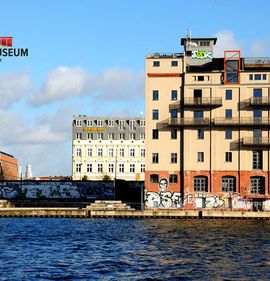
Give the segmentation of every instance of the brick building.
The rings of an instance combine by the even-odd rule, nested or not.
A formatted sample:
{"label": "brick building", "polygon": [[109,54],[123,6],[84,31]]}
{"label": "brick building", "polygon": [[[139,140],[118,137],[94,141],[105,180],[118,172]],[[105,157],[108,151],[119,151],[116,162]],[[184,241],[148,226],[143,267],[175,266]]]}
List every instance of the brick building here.
{"label": "brick building", "polygon": [[0,151],[0,180],[17,180],[18,178],[18,162],[16,158],[15,158],[11,155]]}

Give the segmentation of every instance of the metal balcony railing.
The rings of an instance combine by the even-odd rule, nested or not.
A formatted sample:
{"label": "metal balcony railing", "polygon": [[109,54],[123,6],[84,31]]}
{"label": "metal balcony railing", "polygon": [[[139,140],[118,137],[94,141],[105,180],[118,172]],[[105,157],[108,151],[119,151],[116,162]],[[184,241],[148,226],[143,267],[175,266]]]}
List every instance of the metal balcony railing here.
{"label": "metal balcony railing", "polygon": [[253,106],[270,106],[270,101],[269,97],[252,97],[250,100],[250,105]]}
{"label": "metal balcony railing", "polygon": [[[217,107],[222,106],[222,98],[191,98],[186,98],[188,97],[184,98],[184,106],[187,107]],[[169,108],[170,110],[175,109],[180,109],[180,106],[181,102],[179,101],[169,105]]]}
{"label": "metal balcony railing", "polygon": [[270,138],[266,137],[245,137],[240,139],[240,142],[242,146],[257,146],[255,147],[262,146],[270,146]]}
{"label": "metal balcony railing", "polygon": [[200,118],[186,117],[182,117],[184,118],[178,117],[180,118],[170,118],[168,121],[168,125],[171,126],[209,126],[210,124],[210,119],[208,118]]}
{"label": "metal balcony railing", "polygon": [[270,57],[246,57],[248,58],[244,58],[244,64],[247,65],[262,65],[267,64],[265,65],[269,64],[270,66]]}
{"label": "metal balcony railing", "polygon": [[243,117],[237,118],[239,117],[227,118],[223,118],[217,117],[219,118],[215,118],[212,120],[212,124],[215,126],[247,126],[254,127],[252,126],[263,127],[270,127],[270,122],[268,118],[268,117],[255,118],[251,117]]}

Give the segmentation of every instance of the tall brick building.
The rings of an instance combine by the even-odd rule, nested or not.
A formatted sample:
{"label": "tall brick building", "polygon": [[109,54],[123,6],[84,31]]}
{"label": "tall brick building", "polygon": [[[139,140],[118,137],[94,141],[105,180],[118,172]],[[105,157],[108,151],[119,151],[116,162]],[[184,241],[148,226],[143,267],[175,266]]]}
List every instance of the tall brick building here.
{"label": "tall brick building", "polygon": [[16,158],[15,158],[11,155],[0,151],[0,180],[18,180],[18,162]]}

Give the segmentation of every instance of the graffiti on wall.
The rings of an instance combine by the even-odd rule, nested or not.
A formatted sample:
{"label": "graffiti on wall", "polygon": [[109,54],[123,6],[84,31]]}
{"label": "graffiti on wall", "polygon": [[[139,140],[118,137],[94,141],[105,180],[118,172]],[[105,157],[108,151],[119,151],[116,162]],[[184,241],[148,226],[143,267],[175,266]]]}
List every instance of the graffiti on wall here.
{"label": "graffiti on wall", "polygon": [[178,192],[171,192],[167,191],[168,182],[167,179],[163,178],[159,181],[159,186],[160,192],[147,192],[145,198],[145,206],[151,208],[155,207],[156,208],[177,208],[181,207],[181,194]]}
{"label": "graffiti on wall", "polygon": [[0,198],[11,199],[66,199],[70,198],[73,199],[78,199],[82,198],[91,199],[114,199],[114,187],[113,182],[92,182],[88,181],[84,182],[53,182],[29,181],[25,182],[15,181],[13,182],[0,182]]}

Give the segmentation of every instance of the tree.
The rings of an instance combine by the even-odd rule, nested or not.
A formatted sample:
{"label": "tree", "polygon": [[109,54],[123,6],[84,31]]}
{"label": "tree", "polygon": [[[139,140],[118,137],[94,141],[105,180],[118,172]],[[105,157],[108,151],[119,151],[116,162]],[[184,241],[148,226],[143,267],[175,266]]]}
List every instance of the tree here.
{"label": "tree", "polygon": [[103,175],[103,176],[102,180],[105,181],[110,181],[111,179],[112,178],[108,175],[107,174]]}
{"label": "tree", "polygon": [[87,175],[85,175],[82,177],[82,181],[87,181],[88,179]]}

